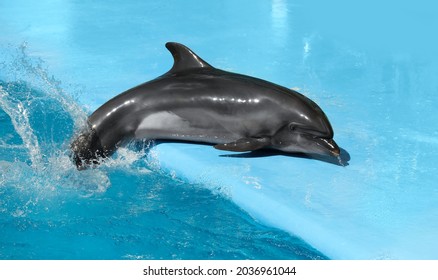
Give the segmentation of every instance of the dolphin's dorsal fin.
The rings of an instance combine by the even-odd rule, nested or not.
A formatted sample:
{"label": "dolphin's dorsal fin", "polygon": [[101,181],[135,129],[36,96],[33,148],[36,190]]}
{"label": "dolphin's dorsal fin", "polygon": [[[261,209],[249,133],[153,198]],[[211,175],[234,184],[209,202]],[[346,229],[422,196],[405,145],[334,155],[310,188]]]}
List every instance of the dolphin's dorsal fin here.
{"label": "dolphin's dorsal fin", "polygon": [[174,59],[174,63],[172,68],[168,72],[173,73],[189,69],[202,68],[214,68],[206,62],[187,47],[179,43],[173,42],[166,43],[166,47],[171,53]]}

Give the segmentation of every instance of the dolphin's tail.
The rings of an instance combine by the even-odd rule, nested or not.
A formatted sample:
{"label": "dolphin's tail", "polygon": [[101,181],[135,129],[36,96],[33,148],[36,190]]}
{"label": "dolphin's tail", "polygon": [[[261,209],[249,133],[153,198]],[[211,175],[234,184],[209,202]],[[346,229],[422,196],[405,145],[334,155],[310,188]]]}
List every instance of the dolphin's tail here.
{"label": "dolphin's tail", "polygon": [[107,157],[108,153],[102,148],[101,142],[95,130],[90,127],[92,126],[88,125],[78,136],[76,136],[70,145],[71,152],[71,156],[72,160],[78,169],[80,170],[84,169],[93,164],[99,164],[99,159]]}

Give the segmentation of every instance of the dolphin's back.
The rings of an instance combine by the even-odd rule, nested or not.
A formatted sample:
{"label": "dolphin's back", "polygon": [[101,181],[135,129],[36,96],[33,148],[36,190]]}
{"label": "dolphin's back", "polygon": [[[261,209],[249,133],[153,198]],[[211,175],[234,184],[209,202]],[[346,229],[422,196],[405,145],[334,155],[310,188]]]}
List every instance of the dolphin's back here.
{"label": "dolphin's back", "polygon": [[135,134],[135,138],[171,139],[197,141],[212,143],[223,143],[239,137],[243,137],[247,134],[272,134],[283,124],[279,116],[269,116],[265,113],[271,107],[276,106],[271,98],[266,98],[263,91],[256,87],[252,88],[244,82],[234,79],[222,71],[208,70],[210,71],[193,71],[176,75],[166,75],[135,90],[143,92],[137,94],[140,98],[138,106],[142,108],[137,115],[141,120]]}

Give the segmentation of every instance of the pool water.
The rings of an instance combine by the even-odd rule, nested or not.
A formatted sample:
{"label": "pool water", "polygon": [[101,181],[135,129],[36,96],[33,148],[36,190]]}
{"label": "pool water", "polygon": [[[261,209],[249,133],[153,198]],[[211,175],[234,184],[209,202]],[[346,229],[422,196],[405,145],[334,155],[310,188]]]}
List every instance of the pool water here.
{"label": "pool water", "polygon": [[[371,259],[438,259],[438,187],[438,168],[435,161],[438,156],[438,52],[436,5],[433,1],[369,1],[360,4],[345,0],[323,1],[314,0],[136,1],[40,1],[19,0],[0,2],[0,193],[0,259]],[[131,143],[97,168],[79,172],[72,165],[68,155],[69,140],[96,108],[120,92],[165,73],[172,66],[172,58],[163,45],[169,41],[182,42],[215,67],[262,78],[300,91],[320,105],[328,116],[335,132],[335,140],[352,158],[345,167],[308,159],[280,156],[248,158],[227,158],[210,147],[175,145],[157,145],[152,142]],[[193,166],[180,165],[181,159],[190,160]]]}

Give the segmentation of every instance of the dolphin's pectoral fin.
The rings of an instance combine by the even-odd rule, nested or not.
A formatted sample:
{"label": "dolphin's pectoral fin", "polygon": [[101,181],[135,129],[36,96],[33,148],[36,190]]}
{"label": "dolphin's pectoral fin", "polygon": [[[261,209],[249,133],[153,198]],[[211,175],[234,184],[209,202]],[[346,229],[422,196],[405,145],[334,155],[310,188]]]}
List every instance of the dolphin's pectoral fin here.
{"label": "dolphin's pectoral fin", "polygon": [[245,152],[257,150],[265,147],[270,145],[271,141],[269,137],[262,137],[258,138],[242,138],[237,140],[233,142],[222,144],[215,145],[214,148],[221,150],[231,151],[238,152]]}

